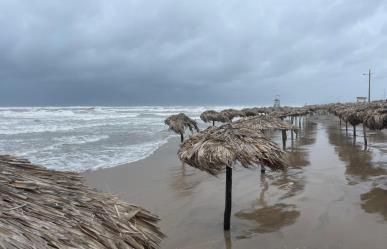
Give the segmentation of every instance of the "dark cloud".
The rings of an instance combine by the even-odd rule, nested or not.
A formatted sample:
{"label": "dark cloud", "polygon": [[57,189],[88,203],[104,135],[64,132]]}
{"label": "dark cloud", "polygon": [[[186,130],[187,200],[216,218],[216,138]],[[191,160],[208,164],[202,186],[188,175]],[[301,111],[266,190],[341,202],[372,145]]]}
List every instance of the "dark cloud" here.
{"label": "dark cloud", "polygon": [[387,35],[386,4],[381,0],[369,2],[359,0],[279,1],[180,1],[96,0],[38,1],[0,0],[0,105],[110,105],[195,104],[270,104],[274,95],[280,94],[284,103],[293,104],[353,100],[355,96],[367,95],[367,78],[361,75],[370,67],[374,69],[376,79],[373,86],[373,97],[380,98],[383,93],[384,86],[382,77],[387,75],[386,51]]}

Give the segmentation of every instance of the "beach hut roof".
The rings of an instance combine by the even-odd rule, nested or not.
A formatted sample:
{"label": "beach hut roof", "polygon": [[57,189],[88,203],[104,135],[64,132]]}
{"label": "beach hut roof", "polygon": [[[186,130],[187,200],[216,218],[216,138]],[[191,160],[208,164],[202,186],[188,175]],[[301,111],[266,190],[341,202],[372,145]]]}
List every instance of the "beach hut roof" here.
{"label": "beach hut roof", "polygon": [[192,133],[194,129],[199,133],[199,129],[196,121],[190,118],[186,115],[184,113],[180,113],[178,114],[169,116],[167,119],[165,119],[164,123],[170,127],[168,128],[176,133],[183,134],[184,134],[185,129],[188,128]]}
{"label": "beach hut roof", "polygon": [[208,122],[221,122],[223,123],[230,122],[230,119],[223,113],[218,112],[213,110],[206,110],[208,111],[204,111],[200,116],[200,117],[203,121],[207,123]]}
{"label": "beach hut roof", "polygon": [[183,142],[179,150],[178,155],[180,160],[194,167],[215,175],[222,171],[227,167],[233,167],[234,163],[238,162],[244,167],[251,167],[261,163],[273,169],[279,169],[283,168],[285,164],[284,157],[284,152],[278,147],[276,143],[272,142],[261,133],[255,130],[248,128],[236,128],[231,124],[227,124],[219,127],[210,127],[194,135],[190,138]]}
{"label": "beach hut roof", "polygon": [[156,224],[158,217],[141,207],[121,201],[115,196],[93,190],[85,185],[79,173],[55,171],[31,164],[29,161],[9,156],[0,156],[0,189],[1,193],[0,206],[0,248],[94,248],[133,248],[138,249],[157,248],[163,236]]}
{"label": "beach hut roof", "polygon": [[367,113],[364,123],[366,126],[367,127],[374,130],[381,130],[387,128],[387,108],[381,108],[374,110]]}
{"label": "beach hut roof", "polygon": [[259,116],[249,117],[241,119],[237,121],[233,122],[233,126],[236,127],[244,127],[251,128],[251,129],[263,131],[264,130],[295,130],[299,129],[295,126],[289,123],[285,122],[278,118],[272,116],[266,115],[261,115]]}
{"label": "beach hut roof", "polygon": [[245,108],[241,110],[244,114],[244,116],[250,117],[252,116],[256,116],[269,113],[271,112],[271,109],[267,108],[251,107],[253,108]]}
{"label": "beach hut roof", "polygon": [[234,119],[232,118],[240,117],[244,117],[245,115],[243,111],[234,109],[224,109],[226,110],[222,110],[220,113],[224,115],[230,120]]}

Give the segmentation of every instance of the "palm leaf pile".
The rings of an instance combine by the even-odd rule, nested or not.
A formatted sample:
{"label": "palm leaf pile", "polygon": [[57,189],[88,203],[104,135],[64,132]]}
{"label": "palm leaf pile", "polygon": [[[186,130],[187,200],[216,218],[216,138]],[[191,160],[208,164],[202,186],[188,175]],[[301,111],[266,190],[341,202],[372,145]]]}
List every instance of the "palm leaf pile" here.
{"label": "palm leaf pile", "polygon": [[0,190],[1,194],[0,205],[0,248],[29,248],[33,249],[54,248],[83,248],[87,249],[104,248],[133,248],[137,249],[158,248],[163,235],[156,225],[159,219],[157,216],[138,206],[121,201],[115,196],[93,190],[84,184],[81,176],[74,172],[64,172],[49,170],[32,164],[26,160],[8,156],[0,156]]}

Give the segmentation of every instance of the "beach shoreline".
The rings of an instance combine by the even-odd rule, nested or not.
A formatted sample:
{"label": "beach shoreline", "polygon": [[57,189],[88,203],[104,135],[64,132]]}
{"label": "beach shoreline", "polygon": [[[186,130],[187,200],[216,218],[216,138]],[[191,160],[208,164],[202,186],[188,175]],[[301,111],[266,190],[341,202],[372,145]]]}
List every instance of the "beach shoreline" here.
{"label": "beach shoreline", "polygon": [[[233,177],[233,203],[231,229],[230,234],[223,234],[223,224],[225,173],[215,177],[183,164],[176,158],[180,142],[178,137],[172,138],[147,158],[128,164],[83,173],[87,184],[101,191],[113,193],[123,200],[140,205],[157,214],[161,219],[160,228],[167,236],[161,244],[161,248],[191,249],[196,248],[254,248],[258,245],[262,248],[311,248],[315,249],[336,248],[361,249],[366,248],[383,249],[387,241],[387,217],[387,211],[383,209],[384,201],[383,196],[387,190],[381,190],[372,185],[372,177],[382,177],[386,175],[387,170],[372,158],[379,153],[371,152],[386,142],[387,138],[378,134],[374,136],[370,133],[370,143],[377,147],[368,151],[363,151],[361,141],[356,145],[352,145],[352,138],[340,129],[337,120],[329,119],[306,123],[292,150],[288,141],[290,164],[286,172],[268,172],[262,176],[259,170],[251,170],[235,167]],[[273,141],[281,141],[278,132],[273,135]],[[358,155],[355,159],[352,155]]]}

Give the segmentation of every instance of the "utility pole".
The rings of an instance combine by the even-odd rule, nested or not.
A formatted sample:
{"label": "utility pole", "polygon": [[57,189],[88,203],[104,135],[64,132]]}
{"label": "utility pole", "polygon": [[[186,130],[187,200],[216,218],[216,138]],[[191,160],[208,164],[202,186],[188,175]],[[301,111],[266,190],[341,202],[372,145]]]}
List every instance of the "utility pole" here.
{"label": "utility pole", "polygon": [[371,89],[371,70],[370,68],[368,74],[363,73],[365,74],[362,75],[368,75],[369,82],[368,93],[368,102],[370,102],[370,97],[371,99],[370,95]]}
{"label": "utility pole", "polygon": [[368,98],[368,102],[370,102],[370,98],[371,86],[371,69],[369,69],[368,78],[369,76],[369,83]]}

